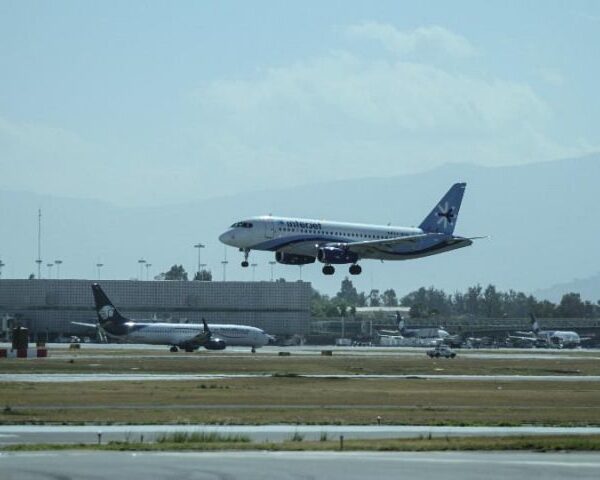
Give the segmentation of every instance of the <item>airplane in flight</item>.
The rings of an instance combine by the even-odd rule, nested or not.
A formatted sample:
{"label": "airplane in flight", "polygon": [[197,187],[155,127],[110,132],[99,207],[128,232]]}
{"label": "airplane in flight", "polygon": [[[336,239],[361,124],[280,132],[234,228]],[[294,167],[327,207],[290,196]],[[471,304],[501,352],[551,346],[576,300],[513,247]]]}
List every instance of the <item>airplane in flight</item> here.
{"label": "airplane in flight", "polygon": [[392,260],[408,260],[446,252],[471,245],[473,240],[480,237],[467,238],[453,235],[466,183],[456,183],[448,191],[418,227],[394,227],[387,225],[375,225],[272,216],[259,216],[236,222],[218,238],[223,244],[239,248],[244,255],[241,267],[249,267],[248,257],[251,250],[273,251],[277,262],[290,265],[303,265],[313,263],[317,260],[323,264],[323,274],[332,275],[335,271],[334,265],[350,264],[349,273],[353,275],[361,274],[362,269],[358,262],[363,259]]}
{"label": "airplane in flight", "polygon": [[580,346],[582,341],[590,340],[593,337],[581,337],[577,332],[571,331],[547,330],[541,330],[535,315],[530,314],[531,324],[531,331],[527,332],[516,332],[518,335],[509,335],[509,338],[522,341],[527,342],[536,347],[545,348],[575,348]]}
{"label": "airplane in flight", "polygon": [[250,326],[230,324],[214,324],[209,326],[203,318],[201,324],[179,324],[163,322],[136,322],[122,316],[109,299],[98,283],[93,283],[91,287],[93,293],[96,311],[98,316],[98,324],[75,322],[71,323],[92,328],[100,328],[107,337],[128,343],[140,343],[160,345],[171,345],[170,352],[176,352],[181,348],[187,352],[191,352],[201,347],[211,350],[222,350],[229,346],[250,346],[252,351],[269,343],[272,338],[261,329]]}

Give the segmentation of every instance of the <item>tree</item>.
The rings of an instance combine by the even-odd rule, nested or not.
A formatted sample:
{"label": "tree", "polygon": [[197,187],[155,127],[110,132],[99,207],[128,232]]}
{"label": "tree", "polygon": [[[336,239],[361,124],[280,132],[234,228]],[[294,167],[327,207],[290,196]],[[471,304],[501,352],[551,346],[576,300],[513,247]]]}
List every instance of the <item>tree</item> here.
{"label": "tree", "polygon": [[501,295],[497,291],[494,285],[489,284],[485,290],[483,294],[482,304],[483,308],[483,313],[489,318],[497,318],[502,317]]}
{"label": "tree", "polygon": [[584,303],[582,302],[580,294],[571,292],[564,294],[559,304],[556,309],[556,315],[559,317],[584,317],[586,309]]}
{"label": "tree", "polygon": [[373,289],[369,294],[368,298],[369,300],[369,306],[373,307],[377,307],[381,305],[381,301],[379,293],[379,290],[375,289]]}
{"label": "tree", "polygon": [[350,305],[357,305],[359,297],[358,293],[351,280],[346,276],[342,281],[340,291],[336,295],[336,299],[344,301]]}
{"label": "tree", "polygon": [[388,289],[382,294],[381,298],[383,302],[384,306],[391,307],[398,306],[398,301],[396,293],[393,289]]}
{"label": "tree", "polygon": [[174,264],[170,269],[170,270],[164,273],[164,280],[188,281],[188,275],[182,265],[178,265]]}
{"label": "tree", "polygon": [[212,281],[212,273],[208,270],[203,269],[198,272],[195,273],[194,278],[195,281]]}

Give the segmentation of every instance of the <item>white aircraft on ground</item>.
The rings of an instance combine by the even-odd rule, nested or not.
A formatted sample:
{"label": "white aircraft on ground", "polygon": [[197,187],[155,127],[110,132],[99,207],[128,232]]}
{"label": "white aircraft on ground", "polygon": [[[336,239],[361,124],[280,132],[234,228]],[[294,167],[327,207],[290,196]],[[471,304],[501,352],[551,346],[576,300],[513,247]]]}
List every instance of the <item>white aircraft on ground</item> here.
{"label": "white aircraft on ground", "polygon": [[413,347],[428,346],[434,346],[441,342],[445,342],[451,337],[447,331],[441,327],[435,328],[416,328],[410,329],[405,326],[405,322],[399,313],[396,314],[397,324],[397,330],[378,330],[380,344],[387,346],[409,346]]}
{"label": "white aircraft on ground", "polygon": [[241,266],[248,267],[248,256],[251,250],[274,251],[276,261],[283,264],[298,265],[313,263],[317,260],[325,265],[322,270],[325,275],[332,275],[335,271],[333,264],[350,264],[349,273],[353,275],[361,274],[362,268],[357,263],[363,259],[394,260],[408,260],[441,253],[471,245],[473,239],[482,237],[467,238],[453,235],[466,184],[456,182],[417,228],[335,222],[295,218],[264,216],[254,217],[234,223],[230,228],[219,237],[220,241],[227,245],[236,247],[245,254]]}
{"label": "white aircraft on ground", "polygon": [[139,322],[133,321],[121,315],[98,284],[94,283],[92,288],[99,324],[95,324],[76,322],[71,323],[92,328],[98,328],[110,338],[129,343],[140,343],[160,345],[171,345],[170,352],[177,352],[179,348],[183,349],[187,352],[191,352],[201,347],[211,350],[221,350],[229,346],[248,346],[254,350],[267,344],[273,338],[260,329],[250,326],[231,324],[213,324],[209,327],[203,318],[203,324],[181,324],[161,322]]}
{"label": "white aircraft on ground", "polygon": [[518,335],[510,335],[508,338],[528,342],[533,346],[544,348],[575,348],[580,346],[582,341],[590,340],[593,337],[581,337],[577,332],[571,331],[547,330],[541,330],[538,321],[534,315],[530,314],[532,330],[528,332],[516,332]]}

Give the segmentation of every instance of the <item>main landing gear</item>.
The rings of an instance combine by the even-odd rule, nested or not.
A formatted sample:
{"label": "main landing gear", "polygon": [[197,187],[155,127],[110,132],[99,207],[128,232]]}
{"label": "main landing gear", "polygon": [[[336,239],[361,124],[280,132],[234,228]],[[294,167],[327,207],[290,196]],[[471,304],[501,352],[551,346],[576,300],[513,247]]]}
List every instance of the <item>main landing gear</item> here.
{"label": "main landing gear", "polygon": [[335,268],[331,265],[325,265],[322,269],[323,274],[326,275],[333,275],[335,271]]}
{"label": "main landing gear", "polygon": [[358,265],[356,264],[354,264],[349,267],[349,273],[352,275],[358,275],[362,272],[362,268]]}
{"label": "main landing gear", "polygon": [[241,250],[244,254],[244,259],[241,263],[241,265],[244,269],[245,268],[249,266],[248,258],[250,251],[250,249],[244,249],[240,248],[240,252]]}
{"label": "main landing gear", "polygon": [[[349,267],[349,273],[352,275],[358,275],[362,272],[362,268],[357,264],[354,264]],[[335,272],[335,268],[331,265],[325,265],[322,269],[323,274],[326,275],[333,275]]]}
{"label": "main landing gear", "polygon": [[170,347],[170,352],[173,353],[177,353],[178,351],[178,347],[174,345]]}

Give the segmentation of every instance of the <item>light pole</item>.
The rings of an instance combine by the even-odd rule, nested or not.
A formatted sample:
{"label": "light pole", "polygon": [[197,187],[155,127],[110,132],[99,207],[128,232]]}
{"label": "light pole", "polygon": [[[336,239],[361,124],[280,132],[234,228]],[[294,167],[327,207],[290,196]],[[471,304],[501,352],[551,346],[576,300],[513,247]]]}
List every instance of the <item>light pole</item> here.
{"label": "light pole", "polygon": [[194,245],[195,246],[193,247],[198,249],[198,265],[197,270],[198,274],[198,278],[200,281],[200,272],[203,266],[205,266],[205,265],[201,263],[201,249],[206,247],[205,246],[205,245],[201,243],[198,243]]}
{"label": "light pole", "polygon": [[138,262],[140,266],[140,271],[139,280],[142,281],[143,279],[143,265],[147,262],[142,258],[138,260]]}
{"label": "light pole", "polygon": [[0,279],[2,275],[2,269],[5,265],[6,264],[1,261],[3,260],[0,260]]}
{"label": "light pole", "polygon": [[54,262],[57,268],[56,278],[59,279],[60,277],[60,266],[63,262],[64,261],[58,259]]}
{"label": "light pole", "polygon": [[96,265],[97,269],[97,277],[99,281],[101,277],[101,268],[105,265],[101,263],[97,263]]}
{"label": "light pole", "polygon": [[153,265],[149,263],[147,263],[145,264],[146,270],[146,281],[150,280],[149,279],[149,268]]}
{"label": "light pole", "polygon": [[277,262],[272,260],[273,261],[269,261],[270,267],[270,281],[273,282],[274,280],[274,267]]}
{"label": "light pole", "polygon": [[257,265],[256,263],[252,263],[250,266],[252,267],[252,280],[254,283],[255,279],[255,269]]}
{"label": "light pole", "polygon": [[226,260],[221,261],[221,263],[223,266],[223,282],[227,281],[226,280],[226,267],[229,262]]}
{"label": "light pole", "polygon": [[54,264],[53,263],[49,263],[47,264],[48,270],[48,279],[51,279],[51,270]]}

